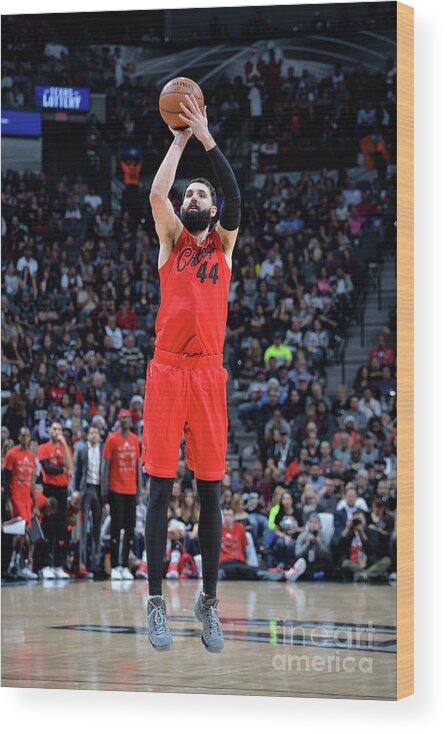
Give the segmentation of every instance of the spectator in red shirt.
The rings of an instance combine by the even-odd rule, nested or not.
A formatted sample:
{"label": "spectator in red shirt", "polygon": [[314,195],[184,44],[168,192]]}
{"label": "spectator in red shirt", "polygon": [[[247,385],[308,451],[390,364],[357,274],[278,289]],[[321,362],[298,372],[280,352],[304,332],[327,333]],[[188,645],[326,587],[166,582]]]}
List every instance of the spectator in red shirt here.
{"label": "spectator in red shirt", "polygon": [[[5,457],[2,479],[7,502],[6,508],[10,517],[19,517],[26,521],[28,527],[31,527],[31,516],[38,513],[35,491],[35,479],[36,475],[34,454],[29,450],[30,438],[30,432],[28,428],[22,427],[19,433],[19,445],[8,450]],[[22,549],[26,535],[16,535],[13,539],[13,553],[7,574],[15,578],[37,579],[37,575],[33,573],[31,568],[25,565],[22,555]]]}
{"label": "spectator in red shirt", "polygon": [[223,508],[222,514],[223,518],[221,552],[220,551],[219,580],[260,580],[283,581],[287,577],[281,572],[274,572],[264,571],[248,565],[246,559],[246,549],[248,545],[245,528],[242,523],[234,521],[234,511],[231,506]]}
{"label": "spectator in red shirt", "polygon": [[395,358],[395,352],[391,347],[387,347],[385,337],[383,334],[380,334],[377,340],[377,345],[370,352],[368,358],[368,362],[371,364],[374,358],[378,359],[382,367],[386,365],[391,366],[394,364]]}
{"label": "spectator in red shirt", "polygon": [[[133,576],[128,567],[129,550],[133,542],[136,514],[136,505],[139,501],[142,489],[142,476],[140,466],[140,448],[137,436],[130,431],[132,417],[129,409],[121,409],[118,415],[119,423],[119,429],[108,435],[104,446],[101,482],[101,490],[103,501],[110,503],[111,526],[110,530],[111,538],[111,548],[112,580],[133,580]],[[121,563],[119,557],[121,529],[124,533]]]}
{"label": "spectator in red shirt", "polygon": [[43,522],[43,531],[48,541],[48,550],[47,565],[41,569],[41,575],[43,579],[70,578],[62,567],[64,556],[64,543],[66,539],[68,486],[72,469],[72,454],[64,437],[61,424],[54,420],[50,428],[50,441],[39,445],[38,450],[38,458],[42,468],[43,487],[45,497],[56,497],[58,504],[57,513],[53,516],[45,516]]}
{"label": "spectator in red shirt", "polygon": [[116,322],[121,329],[128,331],[135,331],[137,327],[137,317],[135,311],[131,307],[130,301],[127,298],[123,303],[121,307],[118,311],[116,315]]}

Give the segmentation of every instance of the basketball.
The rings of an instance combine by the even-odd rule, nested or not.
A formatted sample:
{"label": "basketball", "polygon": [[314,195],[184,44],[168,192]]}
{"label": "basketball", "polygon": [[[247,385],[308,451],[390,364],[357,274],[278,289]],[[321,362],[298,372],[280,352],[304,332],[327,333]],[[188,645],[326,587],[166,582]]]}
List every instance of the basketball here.
{"label": "basketball", "polygon": [[186,103],[185,95],[188,94],[194,96],[202,112],[204,108],[204,96],[198,84],[189,78],[183,77],[178,77],[169,81],[163,88],[160,94],[159,103],[160,114],[165,123],[174,129],[186,129],[186,125],[177,115],[182,112],[180,103]]}

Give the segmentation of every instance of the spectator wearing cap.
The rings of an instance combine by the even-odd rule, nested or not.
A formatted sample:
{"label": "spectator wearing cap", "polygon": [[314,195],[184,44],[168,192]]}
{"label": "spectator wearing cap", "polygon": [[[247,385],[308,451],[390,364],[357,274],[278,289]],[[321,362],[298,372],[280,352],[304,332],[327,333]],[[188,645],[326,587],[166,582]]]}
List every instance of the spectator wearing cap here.
{"label": "spectator wearing cap", "polygon": [[144,398],[139,395],[134,395],[130,401],[130,409],[132,418],[132,422],[135,427],[143,418],[143,410]]}
{"label": "spectator wearing cap", "polygon": [[293,354],[288,346],[282,342],[282,333],[278,331],[274,332],[273,344],[265,350],[263,359],[266,365],[271,357],[275,357],[279,366],[284,364],[288,367],[292,366]]}
{"label": "spectator wearing cap", "polygon": [[[118,415],[119,428],[108,435],[104,445],[101,482],[102,500],[110,504],[111,526],[111,563],[112,567],[111,580],[125,579],[132,580],[133,577],[128,567],[129,551],[133,543],[134,530],[136,517],[136,504],[141,496],[142,486],[142,475],[140,467],[140,448],[138,439],[135,434],[130,431],[132,417],[129,409],[121,409]],[[121,530],[124,530],[124,538],[120,555],[120,542]]]}

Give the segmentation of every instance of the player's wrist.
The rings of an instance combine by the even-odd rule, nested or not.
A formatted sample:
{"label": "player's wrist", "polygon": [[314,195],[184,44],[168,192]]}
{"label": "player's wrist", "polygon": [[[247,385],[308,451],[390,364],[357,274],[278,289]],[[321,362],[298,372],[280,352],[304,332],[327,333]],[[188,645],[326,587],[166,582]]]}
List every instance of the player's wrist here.
{"label": "player's wrist", "polygon": [[173,148],[179,148],[183,151],[189,139],[189,138],[180,134],[176,134],[171,144]]}
{"label": "player's wrist", "polygon": [[207,152],[216,146],[216,142],[210,133],[206,134],[208,135],[202,136],[204,137],[200,139],[204,147],[206,152]]}

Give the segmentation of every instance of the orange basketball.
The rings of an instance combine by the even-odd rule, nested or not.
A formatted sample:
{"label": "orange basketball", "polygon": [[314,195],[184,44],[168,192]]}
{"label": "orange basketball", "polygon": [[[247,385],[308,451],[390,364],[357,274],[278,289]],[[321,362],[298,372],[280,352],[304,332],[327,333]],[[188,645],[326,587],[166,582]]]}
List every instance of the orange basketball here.
{"label": "orange basketball", "polygon": [[198,84],[189,78],[183,77],[178,77],[169,81],[163,88],[160,94],[159,103],[160,114],[165,123],[174,129],[184,129],[187,127],[184,123],[177,115],[183,111],[180,106],[180,102],[186,104],[185,95],[193,95],[202,111],[204,108],[204,96]]}

